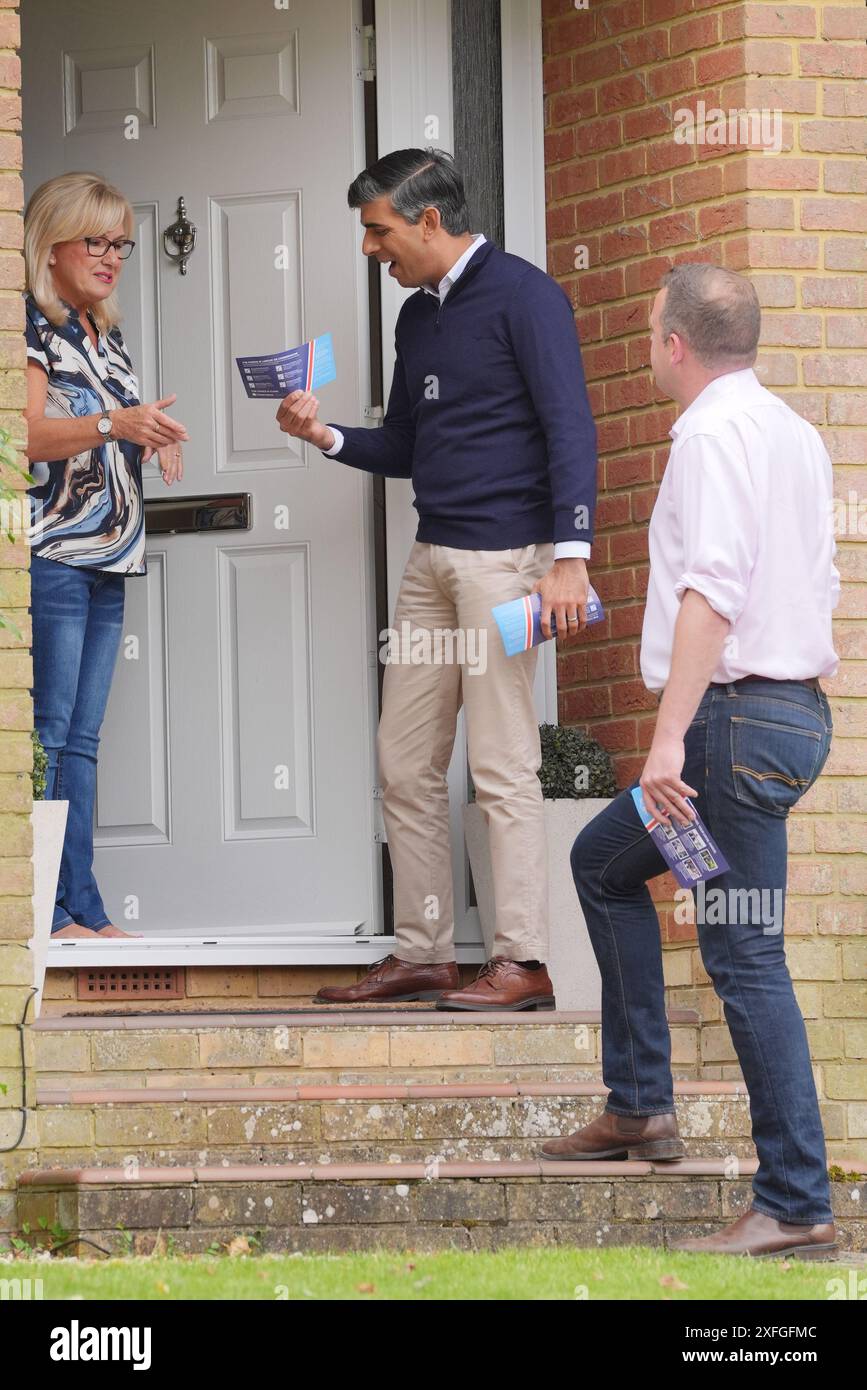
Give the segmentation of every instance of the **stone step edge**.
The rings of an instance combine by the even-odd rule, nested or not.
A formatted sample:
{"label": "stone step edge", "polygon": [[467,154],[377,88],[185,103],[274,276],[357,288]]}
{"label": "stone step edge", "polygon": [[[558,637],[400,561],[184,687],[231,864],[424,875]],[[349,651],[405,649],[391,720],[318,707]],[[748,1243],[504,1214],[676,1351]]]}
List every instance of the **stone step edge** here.
{"label": "stone step edge", "polygon": [[[382,1164],[268,1165],[264,1164],[186,1167],[140,1167],[133,1171],[120,1167],[45,1168],[24,1170],[19,1177],[19,1185],[44,1188],[56,1187],[127,1186],[140,1190],[143,1185],[175,1186],[193,1183],[253,1183],[293,1181],[383,1181],[397,1183],[448,1179],[567,1178],[571,1179],[629,1177],[710,1178],[731,1179],[731,1159],[682,1159],[667,1161],[637,1160],[561,1162],[537,1162],[493,1161],[465,1162],[433,1160],[429,1163],[401,1162]],[[744,1158],[737,1160],[735,1177],[752,1176],[758,1169],[758,1159]]]}
{"label": "stone step edge", "polygon": [[[157,1013],[133,1018],[74,1015],[41,1017],[29,1026],[35,1032],[98,1031],[149,1031],[173,1028],[207,1030],[231,1028],[321,1027],[398,1026],[426,1027],[531,1026],[601,1026],[600,1011],[542,1011],[450,1012],[431,1009],[427,1011],[328,1012],[328,1006],[323,1006],[323,1013],[225,1013],[209,1015]],[[696,1009],[671,1009],[666,1014],[669,1024],[699,1026],[702,1018]]]}
{"label": "stone step edge", "polygon": [[[102,1104],[226,1103],[239,1102],[267,1105],[280,1102],[345,1100],[360,1101],[530,1098],[535,1097],[607,1097],[609,1089],[601,1082],[547,1083],[505,1083],[473,1084],[465,1083],[369,1085],[332,1085],[285,1087],[121,1088],[36,1088],[36,1107]],[[674,1081],[675,1098],[747,1098],[747,1088],[741,1081]]]}

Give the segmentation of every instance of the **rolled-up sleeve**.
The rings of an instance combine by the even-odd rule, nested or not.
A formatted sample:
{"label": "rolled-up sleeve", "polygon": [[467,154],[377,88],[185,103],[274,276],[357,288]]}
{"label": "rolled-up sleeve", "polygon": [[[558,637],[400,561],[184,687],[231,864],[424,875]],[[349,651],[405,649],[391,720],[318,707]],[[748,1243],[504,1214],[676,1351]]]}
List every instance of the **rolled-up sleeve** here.
{"label": "rolled-up sleeve", "polygon": [[679,600],[689,588],[700,593],[715,611],[734,625],[744,609],[758,546],[757,501],[747,461],[737,447],[712,434],[696,434],[685,440],[668,467],[675,467],[674,488],[677,512],[682,529],[684,567],[674,586]]}

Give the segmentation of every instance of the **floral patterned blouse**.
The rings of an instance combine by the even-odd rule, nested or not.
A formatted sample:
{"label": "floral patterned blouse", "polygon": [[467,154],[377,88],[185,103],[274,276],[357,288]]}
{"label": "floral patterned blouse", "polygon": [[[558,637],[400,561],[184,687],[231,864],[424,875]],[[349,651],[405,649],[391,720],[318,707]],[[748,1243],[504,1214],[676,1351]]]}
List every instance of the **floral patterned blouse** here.
{"label": "floral patterned blouse", "polygon": [[[144,516],[140,445],[123,440],[108,439],[93,448],[64,460],[31,463],[30,470],[36,481],[29,491],[31,502],[30,544],[34,554],[72,565],[137,575],[146,574]],[[140,404],[138,382],[119,329],[115,326],[93,344],[76,310],[70,307],[67,324],[59,329],[49,322],[30,293],[26,297],[26,339],[28,359],[40,364],[48,376],[45,418],[80,417]]]}

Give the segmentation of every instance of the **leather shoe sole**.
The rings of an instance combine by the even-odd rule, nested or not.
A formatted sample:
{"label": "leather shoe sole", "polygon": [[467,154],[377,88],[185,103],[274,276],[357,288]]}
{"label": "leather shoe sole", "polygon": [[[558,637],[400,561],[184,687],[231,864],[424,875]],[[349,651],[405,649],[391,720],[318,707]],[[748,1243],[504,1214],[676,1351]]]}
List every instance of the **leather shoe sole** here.
{"label": "leather shoe sole", "polygon": [[588,1152],[547,1153],[543,1148],[540,1152],[540,1158],[550,1162],[573,1162],[602,1160],[611,1158],[622,1159],[639,1159],[665,1161],[672,1161],[685,1157],[686,1149],[684,1141],[678,1138],[667,1138],[658,1140],[641,1142],[633,1145]]}
{"label": "leather shoe sole", "polygon": [[460,1011],[487,1012],[556,1010],[556,1000],[551,996],[536,996],[510,1004],[500,1003],[487,1004],[468,1002],[447,1001],[439,1000],[437,1004],[437,1008],[444,1011]]}
{"label": "leather shoe sole", "polygon": [[318,994],[313,997],[313,1003],[326,1004],[385,1003],[428,1001],[438,1000],[443,993],[447,992],[445,986],[441,989],[418,991],[402,994],[393,994],[378,996],[369,995],[355,999],[333,999],[322,997]]}
{"label": "leather shoe sole", "polygon": [[832,1259],[839,1254],[839,1246],[835,1243],[820,1245],[816,1244],[801,1246],[793,1246],[784,1250],[778,1250],[753,1254],[745,1251],[746,1257],[754,1259],[798,1258],[804,1260],[815,1260],[820,1261]]}

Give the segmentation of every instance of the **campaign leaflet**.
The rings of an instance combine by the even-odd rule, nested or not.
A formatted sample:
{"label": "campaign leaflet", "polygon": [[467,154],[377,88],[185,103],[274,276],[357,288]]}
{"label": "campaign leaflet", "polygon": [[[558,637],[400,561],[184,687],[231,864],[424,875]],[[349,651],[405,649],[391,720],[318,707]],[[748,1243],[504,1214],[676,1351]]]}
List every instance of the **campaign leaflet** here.
{"label": "campaign leaflet", "polygon": [[[707,881],[726,871],[729,866],[717,845],[698,815],[687,827],[677,826],[673,820],[667,825],[647,810],[640,787],[634,787],[631,793],[639,815],[677,879],[684,887],[691,888],[699,881]],[[684,798],[691,809],[696,810],[689,798]]]}
{"label": "campaign leaflet", "polygon": [[[537,591],[529,595],[497,605],[492,610],[503,640],[507,656],[524,651],[546,640],[541,630],[541,596]],[[602,621],[605,615],[601,602],[591,585],[588,592],[587,611],[587,625]],[[556,621],[553,611],[551,617],[552,636],[556,635]]]}
{"label": "campaign leaflet", "polygon": [[271,355],[240,357],[236,359],[247,395],[252,398],[281,399],[291,392],[299,389],[311,391],[337,378],[331,332],[291,349]]}

